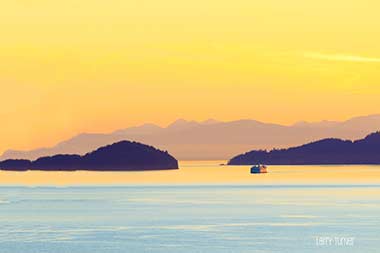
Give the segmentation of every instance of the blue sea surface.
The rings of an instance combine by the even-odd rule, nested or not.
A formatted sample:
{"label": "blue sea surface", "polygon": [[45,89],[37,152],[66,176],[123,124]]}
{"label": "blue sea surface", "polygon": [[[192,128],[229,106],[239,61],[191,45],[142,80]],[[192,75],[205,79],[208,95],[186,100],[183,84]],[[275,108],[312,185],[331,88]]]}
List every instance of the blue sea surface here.
{"label": "blue sea surface", "polygon": [[30,187],[0,187],[0,253],[89,253],[160,252],[164,253],[179,252],[341,252],[380,252],[380,185],[211,185],[139,186]]}

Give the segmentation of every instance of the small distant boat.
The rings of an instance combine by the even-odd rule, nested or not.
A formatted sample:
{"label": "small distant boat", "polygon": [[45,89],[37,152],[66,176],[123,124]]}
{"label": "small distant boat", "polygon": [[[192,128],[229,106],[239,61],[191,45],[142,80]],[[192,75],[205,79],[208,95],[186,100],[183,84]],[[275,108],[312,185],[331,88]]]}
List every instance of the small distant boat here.
{"label": "small distant boat", "polygon": [[252,167],[251,168],[251,174],[254,174],[267,173],[267,166],[259,164],[260,165],[255,165]]}

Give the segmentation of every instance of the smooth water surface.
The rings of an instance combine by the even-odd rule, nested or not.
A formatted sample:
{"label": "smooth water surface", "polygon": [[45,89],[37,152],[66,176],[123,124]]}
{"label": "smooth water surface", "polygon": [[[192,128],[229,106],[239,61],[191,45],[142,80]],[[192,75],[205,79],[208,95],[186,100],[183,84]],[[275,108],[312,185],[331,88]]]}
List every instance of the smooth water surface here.
{"label": "smooth water surface", "polygon": [[[258,184],[244,181],[237,183],[233,177],[230,184],[223,184],[213,181],[209,184],[199,183],[156,185],[152,184],[136,185],[124,184],[116,186],[105,184],[99,186],[81,185],[79,181],[75,186],[0,186],[0,252],[9,253],[51,253],[160,252],[297,252],[380,252],[380,185],[369,179],[367,183],[358,174],[358,183],[337,178],[335,184],[332,177],[327,183],[320,180],[325,176],[314,177],[318,173],[312,165],[307,183],[277,181],[276,175],[259,175],[252,181],[264,180],[265,184]],[[308,178],[307,167],[297,168],[283,167],[272,168],[272,173],[284,174],[285,178],[297,177]],[[317,239],[329,238],[352,241],[343,245],[334,242],[327,245],[318,244]],[[187,174],[193,168],[195,174],[199,176],[202,165],[207,173],[207,165],[201,164],[193,164],[185,169]],[[352,172],[352,167],[331,167],[323,173],[330,175],[337,170]],[[354,167],[360,172],[367,171],[378,173],[380,168],[375,166]],[[46,176],[46,185],[53,184]],[[236,173],[243,173],[243,166]],[[19,178],[29,174],[17,174]],[[232,168],[224,167],[221,171],[228,169]],[[149,175],[149,171],[142,174]],[[267,182],[273,179],[272,184]]]}

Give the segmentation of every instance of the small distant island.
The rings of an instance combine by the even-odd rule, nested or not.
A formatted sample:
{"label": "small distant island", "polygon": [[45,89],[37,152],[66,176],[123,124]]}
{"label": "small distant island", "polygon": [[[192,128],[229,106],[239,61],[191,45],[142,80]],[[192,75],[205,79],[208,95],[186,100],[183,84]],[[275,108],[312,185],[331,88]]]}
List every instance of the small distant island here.
{"label": "small distant island", "polygon": [[380,164],[380,132],[375,132],[362,139],[356,141],[336,139],[333,138],[325,139],[299,146],[286,149],[274,149],[270,151],[262,150],[251,151],[237,156],[231,159],[228,163],[228,165],[250,165],[257,164],[280,165],[319,165],[360,164]]}
{"label": "small distant island", "polygon": [[103,171],[129,171],[152,170],[163,170],[178,169],[178,161],[166,151],[162,151],[150,146],[136,142],[122,141],[106,146],[102,147],[92,152],[86,154],[82,156],[65,154],[39,158],[33,161],[22,159],[11,159],[0,162],[0,169],[3,170],[24,171],[31,170],[54,171],[69,171],[80,170]]}

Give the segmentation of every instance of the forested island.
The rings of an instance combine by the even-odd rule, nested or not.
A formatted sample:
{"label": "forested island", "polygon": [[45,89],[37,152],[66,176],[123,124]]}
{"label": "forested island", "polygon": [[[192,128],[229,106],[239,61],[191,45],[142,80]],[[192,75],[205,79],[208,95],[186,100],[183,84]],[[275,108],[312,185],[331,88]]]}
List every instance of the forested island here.
{"label": "forested island", "polygon": [[287,149],[274,149],[270,151],[264,150],[256,150],[245,153],[232,158],[228,163],[230,165],[251,165],[256,164],[279,165],[313,165],[336,164],[380,164],[380,132],[375,132],[362,139],[354,141],[330,138],[321,140],[296,147],[292,147]]}
{"label": "forested island", "polygon": [[39,158],[36,160],[32,161],[24,159],[10,159],[0,162],[0,169],[5,170],[25,171],[30,170],[57,171],[89,170],[98,171],[128,171],[151,170],[159,170],[178,169],[178,161],[166,151],[162,151],[150,146],[136,142],[123,141],[102,147],[92,152],[86,154],[82,156],[80,155],[63,154]]}

